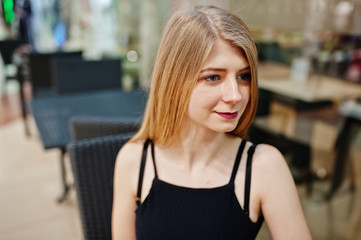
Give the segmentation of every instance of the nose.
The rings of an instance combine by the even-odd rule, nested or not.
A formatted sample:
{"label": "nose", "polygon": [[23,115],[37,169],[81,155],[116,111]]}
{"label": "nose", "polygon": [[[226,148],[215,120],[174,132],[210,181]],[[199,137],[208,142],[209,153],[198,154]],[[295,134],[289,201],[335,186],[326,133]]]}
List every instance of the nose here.
{"label": "nose", "polygon": [[240,92],[240,87],[236,79],[234,79],[228,78],[230,79],[225,79],[227,80],[223,82],[223,93],[222,97],[224,102],[231,104],[236,104],[241,101],[242,97],[241,90]]}

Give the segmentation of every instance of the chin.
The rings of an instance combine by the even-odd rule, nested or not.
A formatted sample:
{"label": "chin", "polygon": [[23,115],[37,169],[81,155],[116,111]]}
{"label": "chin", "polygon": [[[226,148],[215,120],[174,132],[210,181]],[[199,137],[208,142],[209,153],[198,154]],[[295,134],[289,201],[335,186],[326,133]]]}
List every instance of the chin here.
{"label": "chin", "polygon": [[212,129],[216,132],[221,133],[228,133],[234,131],[236,129],[237,125],[234,125],[230,126],[226,126],[215,129]]}

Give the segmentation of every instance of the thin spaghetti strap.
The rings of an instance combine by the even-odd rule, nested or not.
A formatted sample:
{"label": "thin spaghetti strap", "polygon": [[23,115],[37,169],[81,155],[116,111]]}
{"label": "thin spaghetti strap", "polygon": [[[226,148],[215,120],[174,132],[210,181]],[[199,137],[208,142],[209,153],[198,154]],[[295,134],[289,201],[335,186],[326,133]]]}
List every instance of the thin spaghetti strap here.
{"label": "thin spaghetti strap", "polygon": [[247,155],[248,153],[247,159],[245,179],[245,184],[244,203],[244,210],[247,214],[249,212],[249,208],[250,192],[251,179],[252,161],[254,152],[256,147],[254,146],[256,145],[252,145],[248,150]]}
{"label": "thin spaghetti strap", "polygon": [[246,140],[243,139],[238,150],[235,162],[233,168],[231,178],[229,182],[229,183],[233,183],[235,179],[238,169],[242,155],[243,152],[246,144]]}
{"label": "thin spaghetti strap", "polygon": [[151,142],[151,151],[153,163],[155,175],[155,176],[158,180],[157,167],[156,169],[155,157],[154,148],[154,144],[152,140]]}
{"label": "thin spaghetti strap", "polygon": [[143,148],[141,163],[139,175],[138,186],[137,194],[137,198],[136,202],[138,206],[140,205],[141,201],[141,195],[143,179],[145,167],[146,163],[147,153],[148,146],[151,141],[149,139],[145,141]]}

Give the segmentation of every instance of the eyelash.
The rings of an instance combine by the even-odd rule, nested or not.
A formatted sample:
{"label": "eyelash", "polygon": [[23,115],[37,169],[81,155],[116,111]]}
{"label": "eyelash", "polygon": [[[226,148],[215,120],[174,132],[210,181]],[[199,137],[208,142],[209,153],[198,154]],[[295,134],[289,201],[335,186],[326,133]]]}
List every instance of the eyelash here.
{"label": "eyelash", "polygon": [[[221,79],[222,78],[218,75],[215,74],[211,75],[210,75],[203,78],[205,80],[211,82],[216,82],[216,81]],[[239,79],[243,81],[246,81],[251,80],[251,73],[242,73],[237,76],[237,79]],[[210,78],[215,78],[216,77],[217,79],[210,80],[212,79]]]}
{"label": "eyelash", "polygon": [[[203,79],[210,82],[214,82],[220,79],[220,76],[218,75],[210,75],[203,78]],[[216,79],[211,80],[211,78],[214,78],[214,77],[218,78]]]}
{"label": "eyelash", "polygon": [[238,76],[242,76],[242,78],[240,79],[245,80],[251,80],[251,73],[241,73],[243,74],[239,74]]}

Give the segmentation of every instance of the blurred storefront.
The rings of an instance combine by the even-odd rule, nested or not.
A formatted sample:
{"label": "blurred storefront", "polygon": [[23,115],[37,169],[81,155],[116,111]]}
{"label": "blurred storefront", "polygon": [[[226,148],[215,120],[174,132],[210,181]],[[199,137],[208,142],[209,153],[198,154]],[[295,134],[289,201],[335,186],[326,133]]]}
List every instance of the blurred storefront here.
{"label": "blurred storefront", "polygon": [[[259,86],[260,92],[259,111],[253,124],[263,143],[269,136],[273,144],[281,150],[288,162],[297,183],[307,183],[307,192],[310,179],[317,180],[312,194],[307,193],[301,194],[310,226],[314,239],[361,239],[360,227],[361,219],[359,211],[353,211],[348,202],[343,200],[342,207],[338,208],[339,198],[334,210],[330,201],[322,201],[331,187],[335,173],[341,172],[340,179],[358,190],[349,198],[357,204],[361,197],[359,189],[361,185],[360,163],[361,149],[360,119],[361,73],[361,0],[0,0],[0,41],[11,39],[20,40],[26,43],[29,51],[40,53],[79,52],[85,60],[114,59],[121,59],[122,74],[121,79],[123,91],[148,86],[162,31],[167,19],[172,11],[203,4],[212,5],[228,9],[242,18],[250,28],[255,38],[259,53]],[[358,124],[347,126],[345,123],[352,118],[354,113],[358,114]],[[5,69],[0,59],[0,83],[4,82]],[[340,148],[340,136],[350,142],[347,147]],[[0,91],[0,111],[3,96],[11,95]],[[351,230],[343,231],[341,224],[347,225]],[[338,157],[344,170],[335,164]],[[343,186],[340,197],[348,193]],[[341,130],[345,125],[348,129],[344,135]],[[309,171],[310,175],[305,176],[305,168]],[[356,204],[355,209],[359,209],[361,205]],[[321,208],[319,202],[325,203]],[[15,85],[15,93],[19,92]]]}
{"label": "blurred storefront", "polygon": [[[125,66],[125,73],[132,76],[134,81],[138,81],[138,76],[141,85],[147,85],[162,30],[163,24],[171,11],[200,4],[211,4],[229,9],[242,17],[251,28],[260,47],[260,60],[273,61],[290,64],[294,58],[303,57],[309,58],[315,70],[322,71],[326,74],[346,78],[352,81],[361,81],[360,67],[358,61],[360,61],[361,11],[361,0],[310,0],[306,1],[290,0],[214,0],[210,1],[194,0],[57,0],[2,0],[2,13],[0,33],[0,39],[24,37],[24,26],[25,22],[26,39],[35,51],[42,52],[61,50],[83,49],[85,56],[92,59],[118,57],[120,56],[127,60]],[[12,7],[14,16],[10,16]],[[347,69],[352,65],[352,69]]]}

